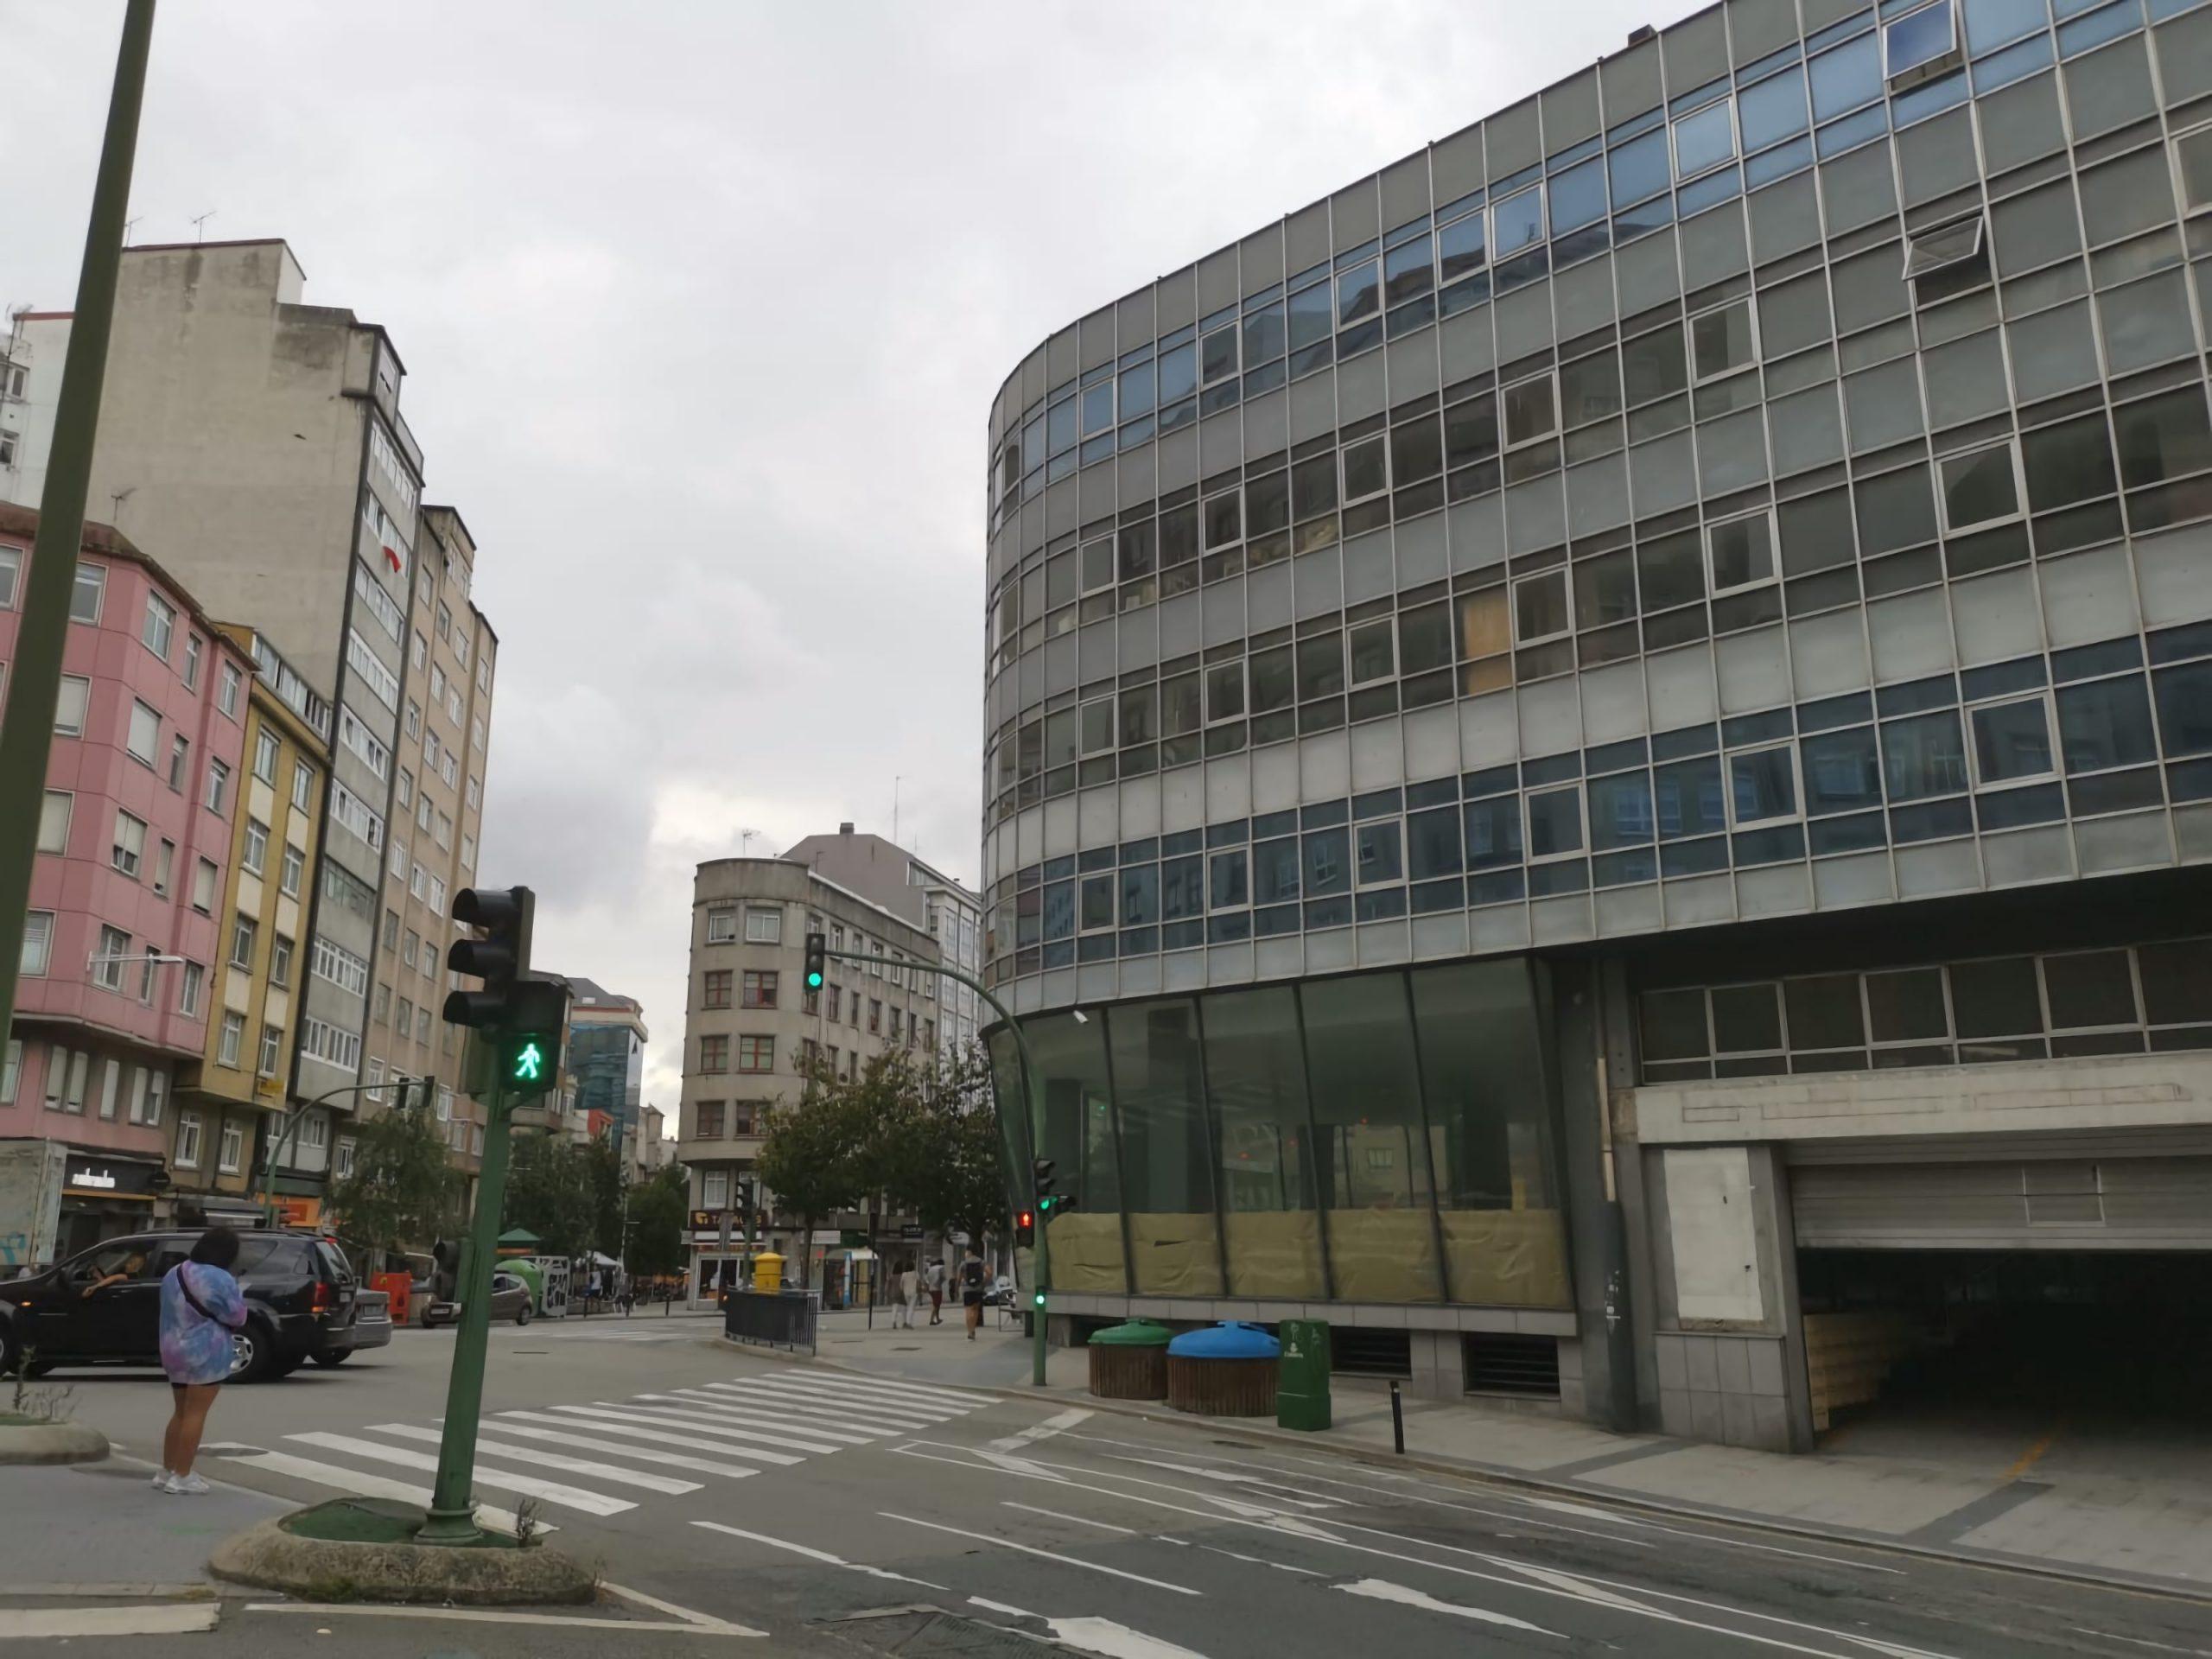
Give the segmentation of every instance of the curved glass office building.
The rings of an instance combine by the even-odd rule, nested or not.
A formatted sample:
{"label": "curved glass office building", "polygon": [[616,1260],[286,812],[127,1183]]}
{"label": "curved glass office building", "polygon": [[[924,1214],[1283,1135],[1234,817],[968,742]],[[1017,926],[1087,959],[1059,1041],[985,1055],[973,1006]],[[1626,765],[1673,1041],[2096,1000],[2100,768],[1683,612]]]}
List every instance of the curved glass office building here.
{"label": "curved glass office building", "polygon": [[1064,1336],[1122,1315],[1331,1319],[1340,1365],[1745,1444],[1802,1446],[1916,1356],[1952,1349],[1969,1267],[2009,1260],[1999,1318],[2031,1320],[2058,1279],[2096,1306],[2145,1272],[2199,1294],[2212,1231],[2212,951],[2202,944],[2212,837],[2212,437],[2205,354],[2212,283],[2212,10],[2192,0],[1739,0],[1707,10],[1066,326],[1014,370],[989,411],[984,873],[989,980],[1024,1023],[1042,1076],[1026,1114],[1010,1042],[995,1033],[1003,1103],[1080,1201],[1052,1230],[1052,1314]]}

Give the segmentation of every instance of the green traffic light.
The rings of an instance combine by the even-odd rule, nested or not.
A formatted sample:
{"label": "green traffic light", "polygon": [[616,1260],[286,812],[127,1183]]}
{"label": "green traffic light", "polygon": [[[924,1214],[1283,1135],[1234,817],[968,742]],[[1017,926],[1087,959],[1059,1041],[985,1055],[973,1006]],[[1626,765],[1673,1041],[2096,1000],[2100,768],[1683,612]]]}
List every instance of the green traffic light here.
{"label": "green traffic light", "polygon": [[1046,1303],[1046,1294],[1040,1291],[1035,1294],[1033,1300],[1034,1306],[1040,1309],[1045,1307]]}
{"label": "green traffic light", "polygon": [[543,1050],[536,1039],[530,1039],[516,1052],[511,1075],[514,1081],[537,1081],[541,1079],[544,1058]]}
{"label": "green traffic light", "polygon": [[810,971],[806,975],[805,982],[807,989],[815,990],[821,988],[823,982],[823,975],[818,971]]}

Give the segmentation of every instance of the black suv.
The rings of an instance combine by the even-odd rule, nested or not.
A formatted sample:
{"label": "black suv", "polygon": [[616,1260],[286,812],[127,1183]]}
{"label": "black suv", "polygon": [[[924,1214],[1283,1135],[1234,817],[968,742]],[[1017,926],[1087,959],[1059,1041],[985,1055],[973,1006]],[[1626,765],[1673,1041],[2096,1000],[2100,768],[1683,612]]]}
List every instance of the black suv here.
{"label": "black suv", "polygon": [[[0,1370],[12,1376],[27,1349],[34,1376],[60,1366],[92,1365],[158,1366],[160,1285],[168,1270],[186,1259],[200,1231],[146,1233],[108,1241],[37,1274],[0,1282]],[[233,1337],[236,1357],[231,1381],[252,1382],[285,1376],[309,1359],[331,1365],[350,1354],[357,1279],[342,1250],[327,1240],[304,1232],[243,1231],[234,1268],[248,1308],[247,1324]]]}

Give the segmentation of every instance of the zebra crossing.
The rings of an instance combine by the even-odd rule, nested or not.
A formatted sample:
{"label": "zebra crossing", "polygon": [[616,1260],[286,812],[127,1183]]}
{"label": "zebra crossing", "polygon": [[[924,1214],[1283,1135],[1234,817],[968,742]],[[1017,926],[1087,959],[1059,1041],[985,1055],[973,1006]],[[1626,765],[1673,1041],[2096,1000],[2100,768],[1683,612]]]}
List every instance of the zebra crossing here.
{"label": "zebra crossing", "polygon": [[[544,1511],[610,1520],[658,1498],[680,1499],[718,1485],[931,1429],[997,1402],[958,1389],[791,1367],[686,1385],[667,1384],[620,1400],[573,1402],[486,1411],[480,1423],[474,1480],[478,1492],[497,1500],[479,1505],[480,1522],[512,1533],[520,1525],[518,1512],[499,1503],[526,1500]],[[204,1450],[221,1461],[327,1491],[397,1499],[428,1506],[442,1419],[419,1422],[378,1421],[346,1431],[316,1430],[285,1434],[277,1447],[216,1442]],[[537,1530],[558,1529],[540,1518]]]}

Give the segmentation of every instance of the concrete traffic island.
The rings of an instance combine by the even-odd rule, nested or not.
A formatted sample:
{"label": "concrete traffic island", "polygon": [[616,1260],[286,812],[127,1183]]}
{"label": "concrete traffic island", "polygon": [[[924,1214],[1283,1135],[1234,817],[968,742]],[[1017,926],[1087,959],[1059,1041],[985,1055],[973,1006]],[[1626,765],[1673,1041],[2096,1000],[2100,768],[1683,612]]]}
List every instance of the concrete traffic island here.
{"label": "concrete traffic island", "polygon": [[0,1409],[0,1465],[58,1465],[102,1461],[110,1455],[110,1445],[105,1434],[82,1425],[34,1414]]}
{"label": "concrete traffic island", "polygon": [[490,1534],[474,1546],[423,1545],[415,1540],[426,1518],[423,1509],[394,1500],[356,1497],[334,1500],[261,1523],[226,1541],[208,1561],[215,1578],[319,1602],[353,1601],[486,1606],[588,1604],[596,1594],[596,1573],[564,1554],[502,1535]]}

